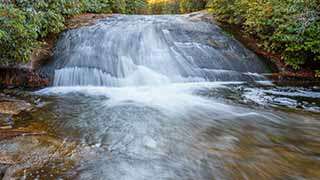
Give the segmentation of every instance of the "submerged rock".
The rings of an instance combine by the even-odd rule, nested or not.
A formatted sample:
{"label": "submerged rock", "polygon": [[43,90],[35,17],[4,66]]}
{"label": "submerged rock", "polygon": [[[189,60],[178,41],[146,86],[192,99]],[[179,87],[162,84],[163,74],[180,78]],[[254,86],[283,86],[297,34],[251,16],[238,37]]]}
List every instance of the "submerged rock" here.
{"label": "submerged rock", "polygon": [[[23,135],[0,141],[0,171],[6,171],[2,173],[3,175],[3,179],[11,179],[17,177],[33,178],[37,178],[40,174],[39,169],[43,168],[47,166],[51,163],[56,163],[58,164],[63,162],[64,166],[69,166],[64,168],[67,170],[71,168],[72,162],[71,156],[73,151],[76,147],[74,143],[65,141],[58,138],[51,137],[44,132],[38,133],[39,130],[29,131],[12,130],[9,134],[12,135]],[[29,136],[23,136],[25,135],[19,133],[24,133]],[[1,130],[0,133],[1,136]]]}
{"label": "submerged rock", "polygon": [[10,179],[50,179],[71,178],[75,176],[72,171],[76,166],[80,160],[84,159],[84,157],[91,158],[95,157],[96,153],[94,149],[86,145],[79,146],[78,144],[73,141],[57,137],[48,132],[49,128],[47,124],[39,123],[31,123],[26,127],[14,128],[2,130],[0,128],[0,178],[5,180]]}
{"label": "submerged rock", "polygon": [[208,42],[209,45],[215,48],[221,49],[219,48],[223,49],[221,48],[226,48],[227,46],[227,44],[225,44],[222,42],[216,41],[218,40],[209,39]]}
{"label": "submerged rock", "polygon": [[25,136],[35,136],[47,134],[44,132],[40,132],[24,130],[19,129],[17,130],[12,129],[8,128],[9,129],[0,129],[0,141],[5,139],[16,138],[14,137]]}
{"label": "submerged rock", "polygon": [[29,103],[25,101],[21,100],[19,100],[11,98],[1,98],[0,96],[0,113],[2,114],[6,114],[17,115],[23,111],[30,111],[32,109],[32,105]]}

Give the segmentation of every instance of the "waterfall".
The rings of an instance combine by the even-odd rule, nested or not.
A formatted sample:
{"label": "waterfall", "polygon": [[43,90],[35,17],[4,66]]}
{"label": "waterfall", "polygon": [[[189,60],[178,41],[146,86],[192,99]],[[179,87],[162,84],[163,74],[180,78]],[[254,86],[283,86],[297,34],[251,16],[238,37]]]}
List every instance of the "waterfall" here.
{"label": "waterfall", "polygon": [[55,49],[54,62],[54,86],[110,86],[114,87],[152,85],[157,85],[173,83],[214,81],[237,81],[260,80],[264,78],[256,74],[265,71],[265,67],[254,54],[246,49],[239,43],[235,40],[225,35],[219,27],[213,24],[202,22],[194,22],[183,16],[134,16],[116,15],[112,17],[98,22],[95,25],[65,32],[60,38]]}
{"label": "waterfall", "polygon": [[[149,180],[168,179],[181,180],[192,179],[199,180],[226,179],[301,179],[307,177],[318,179],[320,165],[319,160],[320,126],[318,113],[320,109],[320,92],[315,88],[313,93],[306,88],[278,87],[269,81],[249,82],[263,79],[262,73],[266,72],[267,68],[258,57],[232,38],[228,36],[216,25],[199,21],[191,21],[188,15],[138,16],[116,15],[110,18],[98,21],[95,25],[67,31],[62,34],[55,49],[53,64],[47,69],[54,72],[54,86],[36,91],[34,111],[28,113],[27,122],[21,121],[23,128],[28,121],[49,130],[51,140],[44,137],[33,143],[33,139],[8,139],[9,144],[2,144],[3,149],[15,149],[26,146],[34,156],[41,156],[35,160],[44,160],[43,169],[39,165],[39,161],[26,161],[21,164],[9,168],[9,175],[28,175],[26,179],[68,179]],[[59,153],[55,153],[53,160],[48,145],[60,142],[53,137],[66,140],[59,147]],[[310,172],[306,174],[306,166]]]}

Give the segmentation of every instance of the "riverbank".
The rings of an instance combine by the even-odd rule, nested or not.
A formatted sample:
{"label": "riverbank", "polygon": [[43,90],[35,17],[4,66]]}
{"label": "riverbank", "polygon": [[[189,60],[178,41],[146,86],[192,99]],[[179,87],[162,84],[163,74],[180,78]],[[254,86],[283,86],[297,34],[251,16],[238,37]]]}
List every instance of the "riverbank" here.
{"label": "riverbank", "polygon": [[252,36],[248,35],[242,28],[236,25],[219,23],[215,21],[222,28],[249,49],[256,53],[259,56],[278,71],[270,74],[265,74],[266,77],[271,80],[280,85],[299,86],[312,86],[320,84],[320,74],[318,74],[314,71],[305,67],[298,70],[293,69],[285,63],[283,59],[279,53],[270,52],[259,46],[259,42]]}
{"label": "riverbank", "polygon": [[200,21],[204,21],[212,23],[213,22],[223,29],[228,35],[233,37],[236,39],[249,49],[254,52],[264,60],[277,71],[270,74],[266,74],[267,77],[274,81],[278,82],[282,82],[286,84],[296,84],[293,82],[297,82],[299,84],[320,84],[320,74],[318,74],[314,71],[303,67],[299,70],[295,70],[286,64],[283,59],[279,53],[270,52],[259,46],[259,42],[254,37],[247,34],[242,27],[233,24],[229,24],[225,22],[218,21],[215,16],[210,13],[206,10],[197,12],[189,14],[194,20]]}

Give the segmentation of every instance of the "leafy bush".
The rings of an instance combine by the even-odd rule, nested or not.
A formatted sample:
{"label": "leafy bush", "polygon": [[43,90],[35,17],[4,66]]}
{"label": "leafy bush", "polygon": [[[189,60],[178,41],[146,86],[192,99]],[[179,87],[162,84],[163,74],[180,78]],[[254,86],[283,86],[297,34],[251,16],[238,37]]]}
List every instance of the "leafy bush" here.
{"label": "leafy bush", "polygon": [[201,10],[205,8],[207,3],[207,0],[181,0],[180,3],[180,12],[183,13],[187,13],[195,11],[197,11]]}
{"label": "leafy bush", "polygon": [[208,6],[216,16],[219,21],[240,25],[244,28],[246,32],[252,35],[258,39],[262,47],[270,51],[280,53],[284,59],[286,63],[296,69],[306,64],[313,64],[320,59],[320,0],[236,0],[210,0]]}
{"label": "leafy bush", "polygon": [[34,49],[38,47],[42,44],[41,39],[51,34],[55,34],[61,32],[64,28],[65,18],[82,13],[88,12],[95,13],[109,13],[113,12],[126,13],[136,13],[146,6],[146,0],[17,0],[13,1],[9,0],[4,1],[0,0],[0,65],[10,65],[28,61]]}
{"label": "leafy bush", "polygon": [[149,9],[150,13],[155,14],[170,14],[187,13],[200,10],[205,9],[206,5],[208,0],[165,0],[161,1],[150,1],[149,5]]}

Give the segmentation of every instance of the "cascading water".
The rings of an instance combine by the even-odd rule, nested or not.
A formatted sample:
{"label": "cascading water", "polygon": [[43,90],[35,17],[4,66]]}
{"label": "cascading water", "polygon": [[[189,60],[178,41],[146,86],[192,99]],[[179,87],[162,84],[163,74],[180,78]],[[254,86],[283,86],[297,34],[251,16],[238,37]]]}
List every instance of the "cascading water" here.
{"label": "cascading water", "polygon": [[[184,180],[189,179],[296,179],[315,178],[320,167],[318,150],[319,150],[320,125],[314,112],[319,111],[316,107],[320,103],[312,99],[320,98],[320,92],[309,93],[305,90],[289,91],[285,89],[279,89],[264,79],[259,73],[266,72],[266,67],[257,57],[236,41],[224,34],[218,26],[204,22],[191,20],[190,15],[178,16],[133,16],[115,15],[88,27],[67,31],[61,36],[55,49],[54,62],[50,67],[54,70],[54,82],[52,87],[41,90],[37,93],[48,98],[49,102],[37,113],[36,120],[47,123],[55,135],[77,144],[71,159],[75,161],[70,171],[59,171],[71,167],[65,162],[46,163],[45,172],[60,172],[56,174],[36,174],[40,171],[27,169],[23,171],[26,177],[65,179],[137,180],[164,179]],[[286,107],[293,108],[299,105],[311,111],[302,115],[293,110],[289,111],[275,107]],[[304,100],[293,99],[292,93],[298,94]],[[258,87],[252,81],[259,81]]]}
{"label": "cascading water", "polygon": [[247,73],[259,73],[264,72],[266,68],[258,59],[255,55],[247,50],[234,40],[223,35],[221,30],[216,26],[208,23],[198,22],[192,22],[186,18],[175,16],[115,16],[99,22],[93,26],[72,30],[64,33],[57,45],[55,53],[55,65],[54,86],[83,86],[87,85],[100,86],[124,86],[157,85],[181,82],[224,81],[253,80],[262,79],[262,76],[254,76]]}

